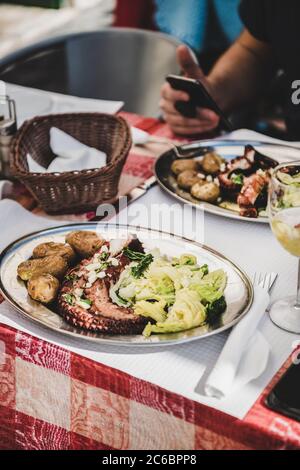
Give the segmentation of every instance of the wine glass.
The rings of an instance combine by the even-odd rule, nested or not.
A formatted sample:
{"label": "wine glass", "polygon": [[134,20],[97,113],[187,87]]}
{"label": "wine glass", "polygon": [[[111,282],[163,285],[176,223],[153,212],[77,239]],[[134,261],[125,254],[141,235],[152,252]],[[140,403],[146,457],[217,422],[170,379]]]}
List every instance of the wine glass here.
{"label": "wine glass", "polygon": [[296,334],[300,334],[300,161],[279,165],[274,171],[270,182],[268,211],[272,230],[277,239],[286,251],[298,258],[298,274],[297,295],[288,297],[276,302],[271,306],[270,317],[273,322],[282,329]]}

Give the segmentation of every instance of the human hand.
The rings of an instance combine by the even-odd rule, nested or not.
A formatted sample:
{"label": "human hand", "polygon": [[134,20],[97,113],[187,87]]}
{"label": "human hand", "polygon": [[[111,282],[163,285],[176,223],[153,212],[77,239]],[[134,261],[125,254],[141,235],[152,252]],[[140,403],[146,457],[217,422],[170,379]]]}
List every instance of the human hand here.
{"label": "human hand", "polygon": [[[181,101],[189,101],[189,96],[187,93],[173,89],[170,84],[166,82],[163,86],[161,92],[161,97],[160,106],[165,120],[170,126],[175,133],[183,135],[190,135],[208,132],[213,130],[219,125],[219,116],[211,110],[202,108],[197,108],[197,116],[194,118],[186,118],[179,113],[175,107],[176,102]],[[178,61],[186,77],[197,79],[205,86],[209,93],[213,94],[208,80],[203,73],[191,51],[187,46],[180,46],[177,51],[177,55]]]}

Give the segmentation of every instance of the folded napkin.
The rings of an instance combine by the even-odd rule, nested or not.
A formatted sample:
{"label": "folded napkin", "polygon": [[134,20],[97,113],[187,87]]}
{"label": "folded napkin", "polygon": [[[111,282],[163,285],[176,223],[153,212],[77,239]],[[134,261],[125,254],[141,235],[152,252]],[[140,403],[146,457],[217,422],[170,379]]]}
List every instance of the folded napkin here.
{"label": "folded napkin", "polygon": [[33,159],[30,154],[27,154],[28,165],[30,173],[52,173],[56,172],[60,173],[72,171],[79,171],[104,167],[107,163],[107,155],[104,153],[94,148],[88,147],[66,133],[54,127],[50,128],[50,146],[53,153],[58,156],[50,163],[49,168],[44,168]]}
{"label": "folded napkin", "polygon": [[253,305],[247,314],[237,325],[231,333],[225,345],[213,370],[207,380],[205,387],[205,392],[207,396],[213,397],[221,399],[238,388],[243,386],[260,376],[266,368],[268,361],[270,351],[270,347],[261,333],[257,329],[260,322],[265,314],[270,302],[270,297],[267,291],[260,287],[256,287],[255,292]]}

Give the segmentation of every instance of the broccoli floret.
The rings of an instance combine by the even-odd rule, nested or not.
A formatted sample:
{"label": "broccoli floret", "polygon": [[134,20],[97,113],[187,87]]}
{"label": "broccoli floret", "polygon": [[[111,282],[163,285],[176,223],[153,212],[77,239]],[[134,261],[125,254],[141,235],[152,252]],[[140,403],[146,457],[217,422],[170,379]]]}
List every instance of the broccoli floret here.
{"label": "broccoli floret", "polygon": [[224,296],[221,297],[221,298],[215,301],[207,306],[207,323],[210,325],[214,325],[219,322],[220,322],[221,318],[221,315],[225,312],[227,308],[227,304]]}

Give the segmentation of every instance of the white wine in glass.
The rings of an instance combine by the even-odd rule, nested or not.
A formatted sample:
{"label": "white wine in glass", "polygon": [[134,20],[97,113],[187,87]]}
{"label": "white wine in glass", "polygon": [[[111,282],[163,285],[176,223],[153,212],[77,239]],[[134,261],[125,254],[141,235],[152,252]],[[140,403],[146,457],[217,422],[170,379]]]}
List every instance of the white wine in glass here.
{"label": "white wine in glass", "polygon": [[269,191],[269,200],[268,209],[271,226],[274,234],[284,249],[299,259],[297,295],[286,298],[278,301],[273,304],[270,311],[271,320],[279,327],[290,332],[300,334],[300,161],[281,165],[274,170],[271,181]]}

